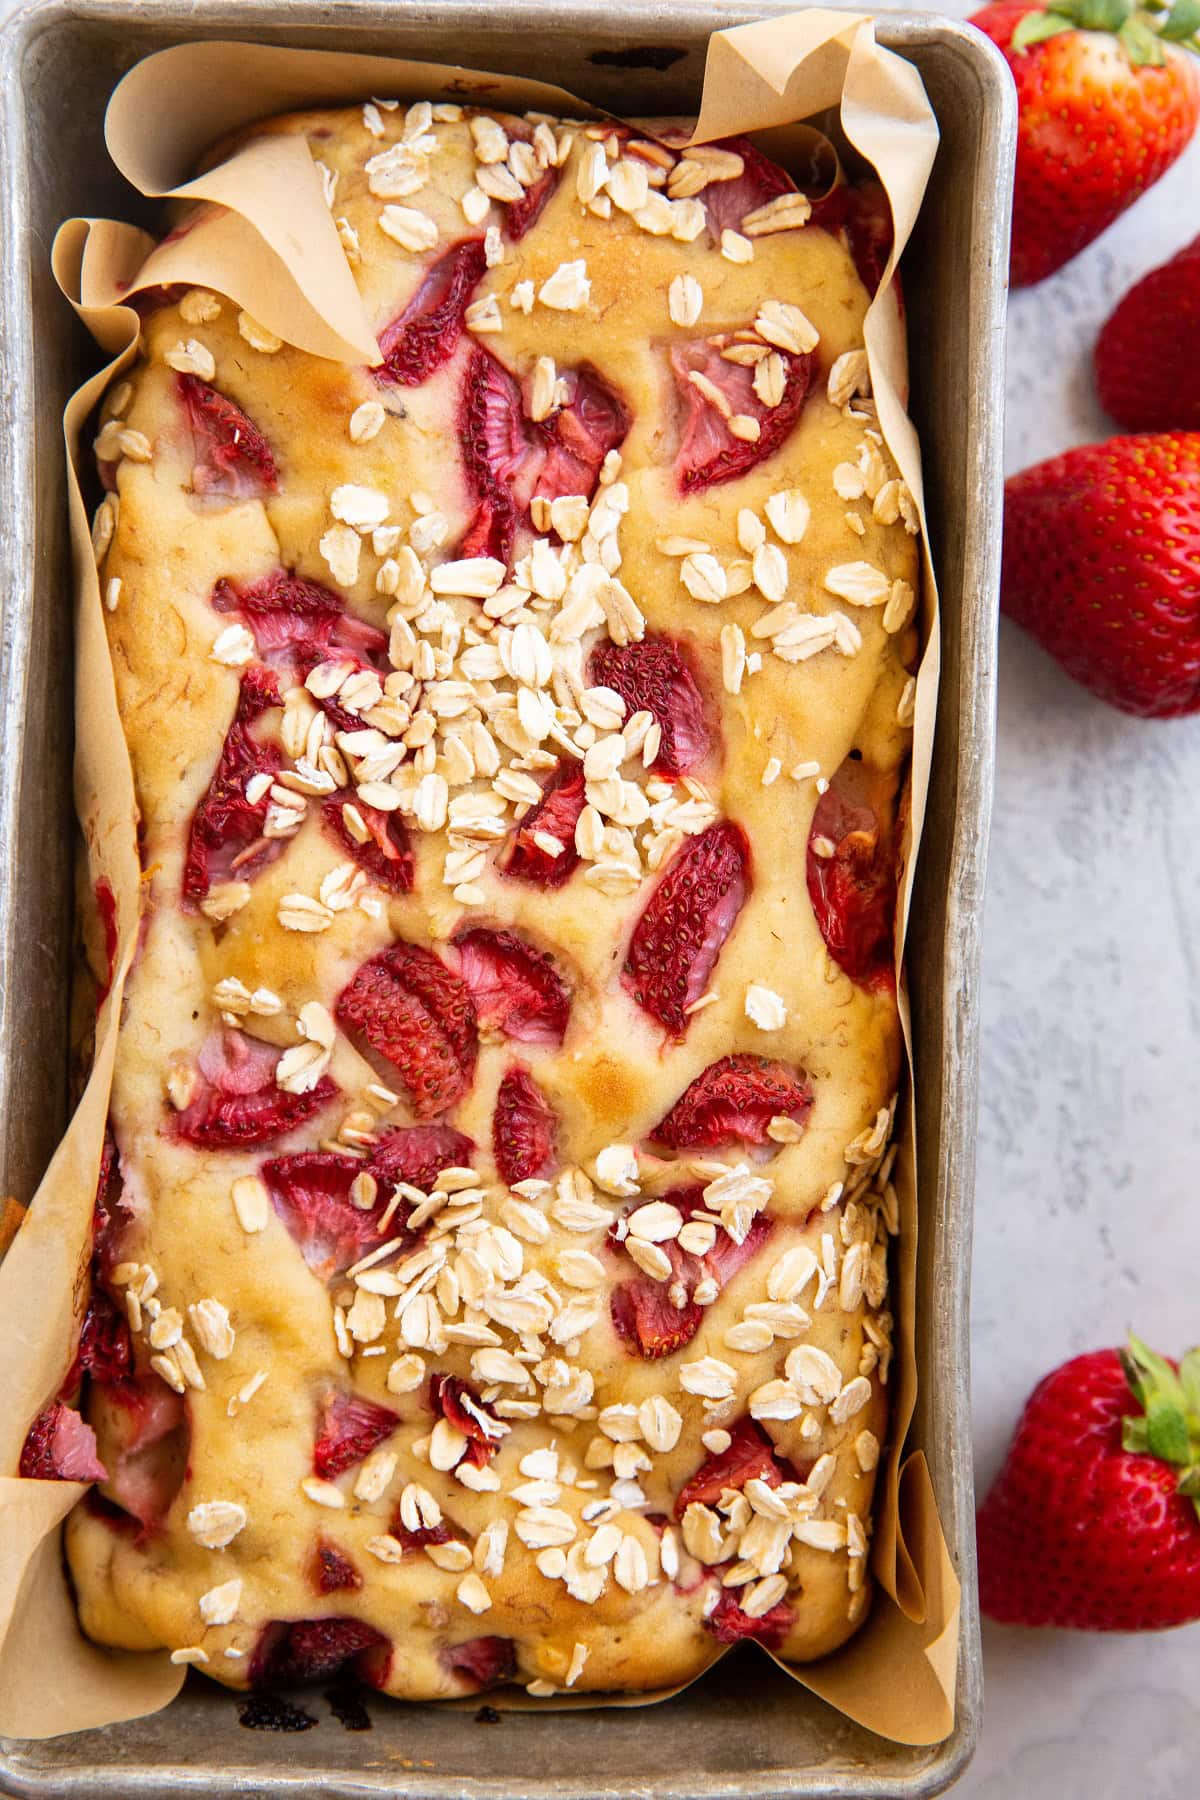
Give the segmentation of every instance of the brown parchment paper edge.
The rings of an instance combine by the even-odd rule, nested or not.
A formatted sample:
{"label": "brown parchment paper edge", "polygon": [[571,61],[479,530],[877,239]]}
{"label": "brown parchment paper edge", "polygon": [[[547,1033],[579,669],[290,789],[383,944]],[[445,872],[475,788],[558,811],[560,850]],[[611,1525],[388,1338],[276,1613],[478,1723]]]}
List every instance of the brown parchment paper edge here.
{"label": "brown parchment paper edge", "polygon": [[[77,799],[94,879],[108,877],[118,901],[117,975],[98,1022],[96,1062],[81,1104],[0,1275],[0,1310],[15,1327],[0,1348],[0,1382],[15,1402],[0,1424],[0,1468],[13,1469],[27,1421],[61,1382],[78,1310],[123,983],[137,932],[136,801],[116,707],[94,557],[75,470],[81,428],[106,385],[136,354],[137,314],[122,301],[141,288],[177,282],[217,288],[286,340],[315,354],[374,364],[379,352],[341,249],[315,164],[302,139],[251,139],[215,168],[181,183],[202,150],[225,132],[292,106],[335,103],[383,92],[593,116],[596,110],[547,84],[397,59],[221,42],[175,46],[137,64],[114,93],[105,127],[115,163],[144,193],[199,203],[182,228],[158,245],[133,227],[108,221],[71,220],[55,242],[55,276],[113,362],[78,391],[64,413],[77,593]],[[938,135],[917,71],[876,44],[870,18],[818,9],[712,35],[694,142],[794,123],[839,104],[844,135],[877,169],[891,199],[897,241],[864,330],[881,430],[923,513],[919,447],[905,408],[907,385],[903,324],[891,278],[920,206]],[[879,1586],[868,1622],[843,1649],[811,1666],[777,1666],[867,1728],[905,1743],[937,1743],[952,1729],[959,1595],[923,1454],[902,1455],[917,1390],[914,1351],[916,1207],[909,1012],[899,986],[908,1075],[902,1097],[896,1174],[902,1224],[893,1293],[897,1330],[890,1441],[877,1496],[873,1567]],[[43,1737],[153,1711],[174,1697],[183,1676],[161,1653],[130,1657],[94,1647],[80,1636],[58,1550],[58,1527],[80,1486],[0,1480],[0,1517],[23,1526],[0,1536],[0,1731]],[[905,922],[927,793],[939,664],[936,587],[922,536],[925,651],[919,671],[900,916]],[[66,1671],[53,1696],[20,1681],[19,1664],[31,1631],[52,1631],[56,1665]],[[516,1708],[651,1704],[681,1689],[646,1694],[530,1701],[522,1692],[493,1698]]]}

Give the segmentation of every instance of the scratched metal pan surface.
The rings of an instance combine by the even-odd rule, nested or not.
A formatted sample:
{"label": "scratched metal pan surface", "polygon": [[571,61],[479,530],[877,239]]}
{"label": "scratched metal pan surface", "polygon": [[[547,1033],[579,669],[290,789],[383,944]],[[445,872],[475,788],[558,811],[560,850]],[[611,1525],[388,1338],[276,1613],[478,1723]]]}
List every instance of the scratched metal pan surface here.
{"label": "scratched metal pan surface", "polygon": [[[45,1743],[0,1743],[0,1793],[77,1800],[169,1800],[190,1795],[339,1800],[384,1794],[410,1800],[723,1800],[873,1796],[902,1800],[944,1792],[971,1756],[982,1710],[968,1402],[968,1301],[976,1105],[980,917],[991,796],[1001,467],[1003,327],[1014,116],[1010,85],[994,49],[968,28],[927,14],[883,15],[879,36],[920,69],[941,124],[942,146],[904,274],[911,342],[913,407],[924,445],[933,554],[940,574],[944,638],[936,765],[915,906],[910,960],[922,1148],[919,1356],[921,1395],[913,1441],[926,1449],[963,1590],[956,1729],[941,1746],[906,1749],[859,1729],[742,1649],[666,1706],[477,1719],[472,1713],[372,1701],[370,1734],[346,1733],[318,1697],[319,1727],[300,1736],[243,1730],[231,1695],[195,1677],[162,1714]],[[154,219],[110,168],[101,139],[105,103],[118,78],[140,57],[173,43],[215,36],[421,57],[541,76],[627,114],[694,110],[711,30],[789,10],[788,0],[414,0],[379,3],[268,0],[32,0],[0,32],[3,301],[0,331],[0,745],[0,1191],[29,1199],[65,1123],[72,857],[70,592],[59,416],[67,394],[95,364],[95,352],[51,285],[46,253],[56,224],[71,213]]]}

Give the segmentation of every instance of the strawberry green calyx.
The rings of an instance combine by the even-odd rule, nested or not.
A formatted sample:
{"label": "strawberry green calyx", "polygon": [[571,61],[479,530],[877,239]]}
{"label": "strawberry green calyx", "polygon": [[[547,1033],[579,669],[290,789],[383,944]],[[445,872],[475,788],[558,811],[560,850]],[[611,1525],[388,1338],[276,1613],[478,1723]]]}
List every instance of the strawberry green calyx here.
{"label": "strawberry green calyx", "polygon": [[1128,1347],[1119,1354],[1130,1389],[1143,1408],[1142,1415],[1127,1415],[1122,1423],[1123,1449],[1136,1454],[1149,1454],[1178,1470],[1177,1491],[1191,1500],[1200,1519],[1200,1346],[1189,1351],[1176,1369],[1131,1334]]}
{"label": "strawberry green calyx", "polygon": [[1077,30],[1115,34],[1134,67],[1160,66],[1165,62],[1164,43],[1175,43],[1200,55],[1200,0],[1175,0],[1172,6],[1165,0],[1145,0],[1138,6],[1131,0],[1055,0],[1048,9],[1029,12],[1019,23],[1011,38],[1011,49],[1018,52],[1068,31]]}

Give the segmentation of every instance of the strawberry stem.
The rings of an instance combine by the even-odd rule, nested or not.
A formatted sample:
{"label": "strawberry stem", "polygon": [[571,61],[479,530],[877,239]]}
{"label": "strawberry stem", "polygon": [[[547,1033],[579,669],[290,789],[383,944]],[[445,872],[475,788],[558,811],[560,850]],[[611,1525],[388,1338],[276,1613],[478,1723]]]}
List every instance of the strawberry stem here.
{"label": "strawberry stem", "polygon": [[1177,1491],[1191,1500],[1200,1519],[1200,1346],[1187,1352],[1177,1369],[1131,1333],[1127,1348],[1120,1352],[1123,1369],[1133,1395],[1144,1409],[1141,1415],[1127,1415],[1122,1422],[1122,1447],[1131,1454],[1148,1454],[1178,1470]]}

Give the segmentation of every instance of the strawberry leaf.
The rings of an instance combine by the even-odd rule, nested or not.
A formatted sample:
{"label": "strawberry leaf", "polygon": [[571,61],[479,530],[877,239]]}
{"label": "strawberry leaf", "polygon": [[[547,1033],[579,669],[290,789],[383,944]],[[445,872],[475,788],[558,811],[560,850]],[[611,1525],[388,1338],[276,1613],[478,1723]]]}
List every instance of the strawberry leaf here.
{"label": "strawberry leaf", "polygon": [[1076,28],[1072,20],[1057,12],[1044,12],[1032,11],[1022,18],[1012,36],[1010,46],[1013,51],[1022,51],[1028,47]]}
{"label": "strawberry leaf", "polygon": [[1200,1347],[1195,1347],[1187,1352],[1180,1362],[1179,1377],[1185,1393],[1189,1409],[1200,1414]]}
{"label": "strawberry leaf", "polygon": [[1184,1470],[1177,1481],[1177,1491],[1187,1497],[1195,1499],[1200,1497],[1200,1467],[1192,1466]]}
{"label": "strawberry leaf", "polygon": [[1200,32],[1200,0],[1177,0],[1168,16],[1159,27],[1159,34],[1163,39],[1173,42],[1183,42]]}
{"label": "strawberry leaf", "polygon": [[1166,60],[1159,37],[1149,25],[1137,18],[1130,18],[1121,27],[1117,34],[1121,44],[1134,67],[1161,66]]}
{"label": "strawberry leaf", "polygon": [[1149,1429],[1146,1417],[1137,1415],[1126,1415],[1122,1421],[1122,1444],[1125,1451],[1132,1454],[1149,1454]]}
{"label": "strawberry leaf", "polygon": [[1168,1399],[1158,1396],[1153,1396],[1146,1413],[1150,1453],[1175,1466],[1185,1466],[1189,1463],[1191,1454],[1186,1418],[1180,1409]]}
{"label": "strawberry leaf", "polygon": [[1069,11],[1080,29],[1097,31],[1120,32],[1130,18],[1131,8],[1128,0],[1076,0]]}

